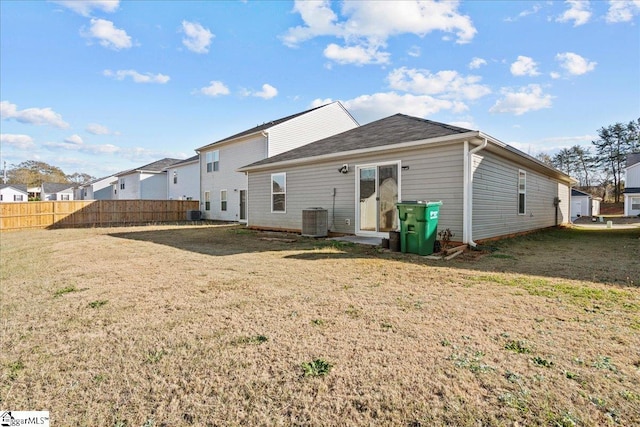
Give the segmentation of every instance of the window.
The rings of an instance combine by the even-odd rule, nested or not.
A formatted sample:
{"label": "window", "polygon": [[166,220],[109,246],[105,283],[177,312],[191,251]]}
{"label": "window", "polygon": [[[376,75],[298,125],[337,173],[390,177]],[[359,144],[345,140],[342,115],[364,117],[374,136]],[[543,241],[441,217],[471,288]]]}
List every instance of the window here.
{"label": "window", "polygon": [[120,181],[120,189],[123,190],[125,189],[125,181],[126,180],[122,179]]}
{"label": "window", "polygon": [[207,172],[218,171],[219,169],[219,150],[215,150],[217,151],[207,152],[206,155],[206,168]]}
{"label": "window", "polygon": [[227,190],[221,190],[220,195],[221,207],[221,211],[227,211]]}
{"label": "window", "polygon": [[177,170],[174,170],[173,175],[173,184],[177,184],[178,182],[178,177]]}
{"label": "window", "polygon": [[14,195],[14,201],[23,201],[23,195]]}
{"label": "window", "polygon": [[526,211],[526,172],[519,169],[518,186],[518,215],[524,215]]}
{"label": "window", "polygon": [[640,210],[640,197],[632,197],[630,198],[631,208],[633,210]]}
{"label": "window", "polygon": [[69,195],[70,194],[61,194],[61,199],[59,200],[70,200]]}
{"label": "window", "polygon": [[272,212],[286,212],[286,173],[271,174],[272,188],[271,192],[272,198]]}
{"label": "window", "polygon": [[208,211],[210,210],[210,193],[209,191],[205,191],[204,194],[205,206],[205,210]]}

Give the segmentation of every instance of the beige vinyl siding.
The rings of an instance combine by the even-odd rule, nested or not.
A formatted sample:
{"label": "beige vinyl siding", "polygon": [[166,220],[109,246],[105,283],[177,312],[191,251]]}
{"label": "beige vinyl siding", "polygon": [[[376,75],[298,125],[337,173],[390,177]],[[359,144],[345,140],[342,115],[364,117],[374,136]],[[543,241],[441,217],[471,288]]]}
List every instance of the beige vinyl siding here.
{"label": "beige vinyl siding", "polygon": [[[235,172],[238,168],[265,158],[266,150],[266,138],[261,135],[254,135],[245,139],[226,144],[220,144],[200,153],[200,175],[201,179],[200,190],[204,201],[204,191],[209,191],[211,195],[211,211],[205,211],[203,202],[201,207],[206,219],[212,219],[228,221],[239,221],[239,191],[247,188],[246,174]],[[206,152],[219,150],[219,171],[206,172]],[[221,190],[227,190],[227,211],[221,211],[220,195]]]}
{"label": "beige vinyl siding", "polygon": [[274,126],[268,129],[269,141],[268,156],[271,157],[284,152],[333,135],[358,127],[358,125],[354,120],[339,103],[335,102],[292,119]]}
{"label": "beige vinyl siding", "polygon": [[[459,143],[445,146],[399,151],[388,151],[384,153],[343,158],[339,160],[282,168],[277,168],[249,173],[248,213],[248,222],[250,226],[280,229],[301,230],[302,209],[313,207],[321,207],[328,210],[330,230],[335,232],[352,234],[356,233],[356,187],[357,183],[356,166],[387,162],[400,161],[402,167],[409,167],[409,170],[399,170],[402,200],[422,200],[443,201],[439,223],[439,229],[450,228],[461,241],[462,235],[463,166],[463,144]],[[271,173],[287,172],[287,206],[286,213],[271,213]],[[348,174],[342,174],[338,170],[345,163],[349,164],[350,169]],[[334,210],[333,191],[334,187],[336,190]],[[350,226],[345,223],[346,219],[350,219]]]}
{"label": "beige vinyl siding", "polygon": [[[555,226],[555,208],[553,204],[554,197],[559,197],[561,201],[559,208],[558,224],[569,222],[569,186],[563,183],[486,151],[482,151],[474,156],[473,162],[474,172],[473,195],[473,239],[477,240],[512,234],[551,226]],[[518,171],[523,169],[526,173],[526,210],[524,215],[518,215]]]}

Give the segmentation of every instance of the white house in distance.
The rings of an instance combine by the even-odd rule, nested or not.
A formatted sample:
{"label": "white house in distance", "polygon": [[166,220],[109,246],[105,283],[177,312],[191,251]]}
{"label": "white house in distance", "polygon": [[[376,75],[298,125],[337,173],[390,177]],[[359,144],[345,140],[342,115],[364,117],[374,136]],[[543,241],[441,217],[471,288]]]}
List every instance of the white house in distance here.
{"label": "white house in distance", "polygon": [[96,179],[80,185],[77,189],[76,195],[76,199],[81,200],[111,200],[114,193],[113,190],[113,182],[115,179],[115,175]]}
{"label": "white house in distance", "polygon": [[247,214],[247,176],[236,171],[241,166],[274,156],[317,140],[358,127],[358,123],[347,111],[339,101],[265,123],[197,149],[200,161],[200,204],[203,218],[230,221],[246,222]]}
{"label": "white house in distance", "polygon": [[57,201],[74,200],[74,184],[64,183],[43,183],[41,189],[40,200],[43,201],[55,200]]}
{"label": "white house in distance", "polygon": [[192,157],[175,163],[166,169],[167,187],[168,191],[167,196],[167,200],[198,200],[200,191],[200,167],[199,156],[196,155]]}
{"label": "white house in distance", "polygon": [[625,172],[626,176],[625,180],[624,201],[624,216],[633,216],[640,215],[640,153],[632,153],[627,156]]}
{"label": "white house in distance", "polygon": [[28,201],[28,193],[26,185],[18,184],[0,184],[0,202],[24,202]]}
{"label": "white house in distance", "polygon": [[167,200],[167,181],[166,172],[167,168],[181,161],[180,159],[165,158],[140,167],[122,172],[115,175],[116,180],[113,184],[113,199],[124,200]]}
{"label": "white house in distance", "polygon": [[302,229],[303,209],[320,206],[328,211],[328,232],[383,237],[398,227],[397,201],[424,200],[441,201],[438,230],[450,229],[454,234],[453,240],[473,245],[475,240],[485,240],[553,226],[569,222],[570,187],[575,182],[571,177],[484,133],[401,114],[397,114],[337,135],[329,137],[243,167],[238,170],[248,173],[248,226],[253,228],[298,231]]}

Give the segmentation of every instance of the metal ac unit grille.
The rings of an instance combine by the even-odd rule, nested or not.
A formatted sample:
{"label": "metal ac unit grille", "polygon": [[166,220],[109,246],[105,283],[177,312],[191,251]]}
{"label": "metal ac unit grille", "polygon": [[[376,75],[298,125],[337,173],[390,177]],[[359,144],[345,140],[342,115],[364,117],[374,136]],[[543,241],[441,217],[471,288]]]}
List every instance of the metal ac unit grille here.
{"label": "metal ac unit grille", "polygon": [[192,221],[200,220],[201,218],[201,211],[197,210],[187,210],[187,220]]}
{"label": "metal ac unit grille", "polygon": [[302,235],[309,237],[326,237],[328,234],[328,210],[321,208],[307,208],[302,211]]}

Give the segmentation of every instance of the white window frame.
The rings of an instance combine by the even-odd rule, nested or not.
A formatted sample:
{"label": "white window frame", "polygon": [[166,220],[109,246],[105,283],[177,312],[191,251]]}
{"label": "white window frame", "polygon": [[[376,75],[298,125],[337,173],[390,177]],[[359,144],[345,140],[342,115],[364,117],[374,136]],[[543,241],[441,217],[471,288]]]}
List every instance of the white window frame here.
{"label": "white window frame", "polygon": [[[275,173],[271,174],[270,186],[271,190],[271,199],[270,197],[271,205],[271,213],[286,213],[286,189],[287,185],[286,172]],[[284,191],[278,192],[274,192],[274,177],[283,175],[284,181]],[[274,210],[274,195],[284,195],[283,210]]]}
{"label": "white window frame", "polygon": [[205,191],[204,194],[204,210],[206,211],[210,211],[210,206],[211,200],[210,195],[210,191]]}
{"label": "white window frame", "polygon": [[173,185],[178,184],[178,172],[179,171],[175,170],[173,172]]}
{"label": "white window frame", "polygon": [[[640,210],[640,197],[636,196],[633,196],[629,198],[629,202],[631,210]],[[633,206],[636,205],[635,207]]]}
{"label": "white window frame", "polygon": [[120,180],[120,189],[123,190],[125,189],[125,179],[123,178],[121,179]]}
{"label": "white window frame", "polygon": [[69,194],[62,194],[59,196],[61,196],[60,200],[70,200]]}
{"label": "white window frame", "polygon": [[225,189],[221,190],[220,191],[220,210],[226,213],[228,204],[227,201],[227,190]]}
{"label": "white window frame", "polygon": [[14,201],[20,201],[18,202],[24,201],[24,196],[21,194],[17,195],[19,194],[14,194]]}
{"label": "white window frame", "polygon": [[[526,215],[526,191],[527,171],[519,169],[518,172],[518,184],[517,201],[518,215]],[[523,195],[522,206],[520,201],[521,195]],[[521,179],[523,179],[523,187],[525,188],[521,188]]]}

